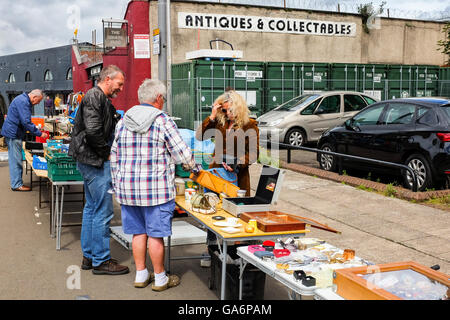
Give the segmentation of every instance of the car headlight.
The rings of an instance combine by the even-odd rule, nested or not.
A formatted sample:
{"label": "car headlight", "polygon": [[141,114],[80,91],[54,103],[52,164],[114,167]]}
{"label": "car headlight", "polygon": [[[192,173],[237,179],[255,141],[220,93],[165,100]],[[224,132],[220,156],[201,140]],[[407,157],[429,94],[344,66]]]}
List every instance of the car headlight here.
{"label": "car headlight", "polygon": [[270,126],[275,126],[281,123],[284,119],[282,118],[280,119],[278,119],[268,123],[267,125]]}

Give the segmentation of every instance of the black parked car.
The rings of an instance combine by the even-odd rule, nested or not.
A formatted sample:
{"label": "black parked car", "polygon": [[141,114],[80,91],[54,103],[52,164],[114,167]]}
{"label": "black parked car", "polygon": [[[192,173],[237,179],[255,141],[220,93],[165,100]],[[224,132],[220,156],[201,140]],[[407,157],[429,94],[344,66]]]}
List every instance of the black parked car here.
{"label": "black parked car", "polygon": [[[407,165],[416,172],[418,190],[422,191],[428,188],[441,187],[450,176],[450,99],[442,98],[410,98],[389,100],[376,103],[365,108],[341,125],[327,131],[322,135],[318,143],[318,148],[322,150],[340,153]],[[385,172],[394,170],[387,167],[343,158],[343,166]],[[318,153],[317,158],[322,169],[330,171],[337,171],[337,156]],[[397,173],[401,172],[406,188],[412,188],[413,181],[409,171],[397,169]]]}

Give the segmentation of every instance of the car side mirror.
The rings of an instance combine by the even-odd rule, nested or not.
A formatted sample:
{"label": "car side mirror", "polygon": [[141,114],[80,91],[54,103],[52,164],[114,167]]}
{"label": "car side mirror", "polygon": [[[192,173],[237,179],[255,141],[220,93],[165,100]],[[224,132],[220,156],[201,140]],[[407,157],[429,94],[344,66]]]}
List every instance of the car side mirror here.
{"label": "car side mirror", "polygon": [[361,129],[356,125],[355,127],[353,119],[349,119],[344,122],[344,124],[346,129],[348,130],[357,131],[361,131]]}

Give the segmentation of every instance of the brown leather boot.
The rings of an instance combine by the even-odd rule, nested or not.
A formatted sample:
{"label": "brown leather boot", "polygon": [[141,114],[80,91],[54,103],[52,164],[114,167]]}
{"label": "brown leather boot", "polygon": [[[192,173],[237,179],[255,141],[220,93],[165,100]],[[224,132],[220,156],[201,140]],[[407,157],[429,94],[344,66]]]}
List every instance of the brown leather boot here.
{"label": "brown leather boot", "polygon": [[97,275],[101,274],[114,275],[118,275],[125,274],[129,273],[129,269],[127,266],[119,265],[117,261],[113,259],[111,259],[104,262],[98,266],[96,268],[94,265],[92,272]]}
{"label": "brown leather boot", "polygon": [[81,267],[81,269],[85,270],[89,270],[93,268],[92,264],[92,260],[83,256]]}

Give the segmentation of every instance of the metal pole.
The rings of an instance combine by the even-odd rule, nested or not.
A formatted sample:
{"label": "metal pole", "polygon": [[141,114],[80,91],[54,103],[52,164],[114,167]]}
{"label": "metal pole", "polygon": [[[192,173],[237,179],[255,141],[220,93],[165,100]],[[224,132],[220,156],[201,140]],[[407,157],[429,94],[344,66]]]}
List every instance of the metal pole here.
{"label": "metal pole", "polygon": [[167,61],[166,65],[167,71],[166,70],[167,76],[167,100],[166,105],[168,115],[172,115],[172,98],[171,94],[172,94],[171,71],[171,62],[172,58],[171,51],[171,10],[170,12],[171,6],[171,2],[170,0],[166,0],[166,29],[167,37],[166,41],[167,43],[167,51],[166,53],[167,57]]}
{"label": "metal pole", "polygon": [[[166,0],[158,0],[158,27],[160,31],[160,53],[158,57],[158,78],[167,85],[167,56],[166,58],[167,51],[167,47],[166,42],[167,44],[166,20]],[[167,111],[167,107],[168,103],[166,101],[166,105],[164,107],[164,111]]]}

